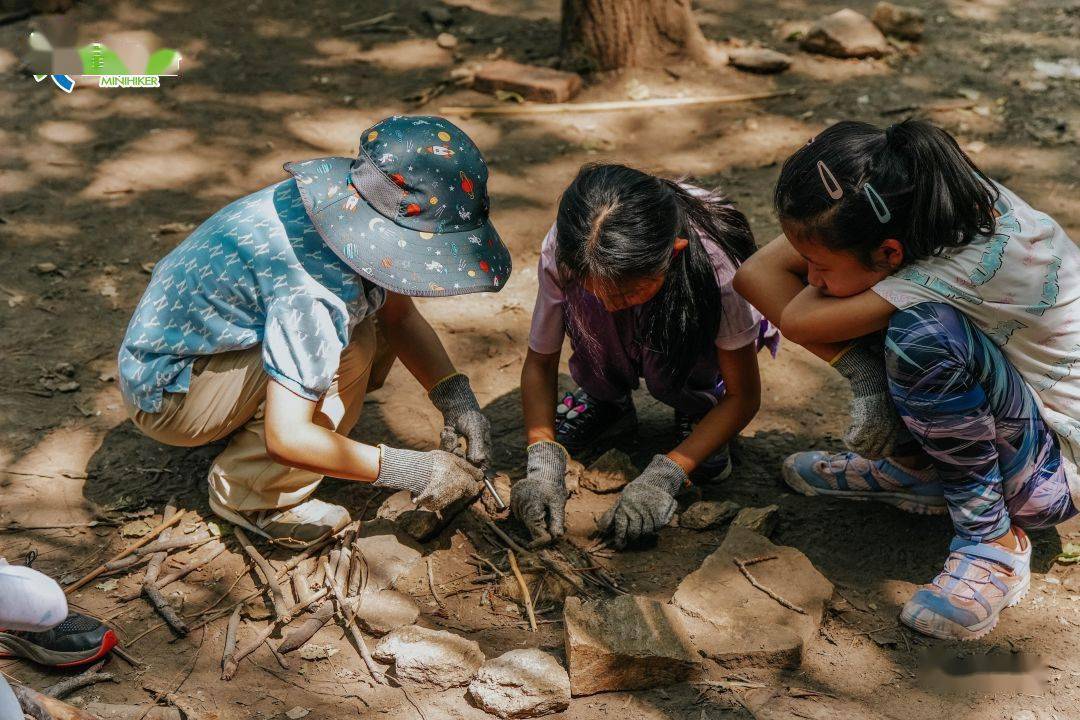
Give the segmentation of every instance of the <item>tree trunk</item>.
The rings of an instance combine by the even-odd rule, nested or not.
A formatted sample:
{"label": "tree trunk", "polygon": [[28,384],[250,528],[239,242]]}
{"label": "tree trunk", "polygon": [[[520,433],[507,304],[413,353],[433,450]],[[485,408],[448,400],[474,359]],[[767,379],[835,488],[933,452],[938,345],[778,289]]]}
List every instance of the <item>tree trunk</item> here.
{"label": "tree trunk", "polygon": [[709,47],[692,13],[691,0],[562,0],[561,48],[564,64],[576,69],[607,70],[657,64],[672,55],[683,55],[699,61],[711,61]]}

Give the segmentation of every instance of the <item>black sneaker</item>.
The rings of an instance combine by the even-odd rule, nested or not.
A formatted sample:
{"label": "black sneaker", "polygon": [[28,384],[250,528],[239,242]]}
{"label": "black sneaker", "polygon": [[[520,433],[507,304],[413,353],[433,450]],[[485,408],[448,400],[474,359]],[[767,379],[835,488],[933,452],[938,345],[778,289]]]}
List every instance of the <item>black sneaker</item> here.
{"label": "black sneaker", "polygon": [[[725,445],[716,451],[696,468],[692,474],[694,479],[700,482],[721,481],[730,476],[732,469],[732,462],[729,447]],[[693,418],[683,413],[675,411],[675,422],[680,442],[684,441],[691,433],[701,418]]]}
{"label": "black sneaker", "polygon": [[571,455],[578,455],[583,449],[599,450],[599,445],[606,439],[637,430],[636,410],[630,397],[618,402],[598,401],[579,387],[575,392],[565,394],[556,407],[556,440],[565,447]]}
{"label": "black sneaker", "polygon": [[36,632],[0,630],[0,657],[19,657],[28,659],[40,664],[55,667],[69,667],[93,662],[103,657],[118,644],[115,633],[97,620],[77,613],[71,613],[64,621],[49,630]]}

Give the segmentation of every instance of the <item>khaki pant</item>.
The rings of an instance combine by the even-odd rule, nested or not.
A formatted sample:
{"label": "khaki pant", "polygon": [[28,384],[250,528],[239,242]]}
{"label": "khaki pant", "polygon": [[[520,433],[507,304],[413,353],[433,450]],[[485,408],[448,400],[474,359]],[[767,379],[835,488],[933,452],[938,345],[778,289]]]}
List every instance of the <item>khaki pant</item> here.
{"label": "khaki pant", "polygon": [[[129,406],[128,411],[136,427],[146,435],[165,444],[188,447],[204,445],[232,435],[227,447],[215,460],[208,475],[210,497],[233,510],[249,511],[290,507],[305,500],[315,491],[323,475],[278,464],[267,456],[263,408],[269,376],[263,370],[261,345],[247,350],[210,355],[195,361],[188,393],[164,393],[161,411],[152,414]],[[330,387],[317,404],[314,422],[347,436],[359,418],[366,392],[380,387],[396,358],[379,332],[375,318],[368,318],[355,327],[349,344],[342,353],[338,372]]]}

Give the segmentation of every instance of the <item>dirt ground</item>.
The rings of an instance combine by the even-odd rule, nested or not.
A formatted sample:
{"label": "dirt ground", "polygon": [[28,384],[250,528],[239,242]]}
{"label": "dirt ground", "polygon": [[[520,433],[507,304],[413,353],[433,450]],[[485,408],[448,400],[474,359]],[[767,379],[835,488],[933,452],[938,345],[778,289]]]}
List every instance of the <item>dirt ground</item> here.
{"label": "dirt ground", "polygon": [[[42,525],[87,522],[101,514],[161,507],[169,496],[206,517],[205,472],[217,448],[166,448],[140,436],[125,418],[115,380],[115,354],[128,318],[149,277],[143,266],[160,258],[184,237],[165,225],[200,222],[230,200],[281,179],[284,161],[354,152],[361,130],[388,114],[494,101],[456,86],[420,107],[405,99],[436,85],[451,68],[499,53],[522,62],[549,63],[557,59],[558,0],[448,0],[459,45],[454,53],[438,48],[419,1],[82,2],[74,12],[87,38],[138,29],[183,53],[182,77],[163,80],[161,90],[102,90],[80,86],[70,96],[17,70],[29,22],[0,26],[0,522]],[[842,61],[800,53],[790,33],[844,4],[778,0],[696,0],[705,34],[727,46],[762,43],[796,56],[790,72],[769,77],[684,65],[589,78],[580,101],[654,97],[792,89],[798,94],[772,101],[640,112],[455,120],[476,140],[490,164],[493,217],[514,254],[515,272],[500,294],[420,302],[495,423],[498,468],[514,472],[524,461],[518,384],[536,283],[535,260],[558,194],[582,162],[611,159],[725,188],[747,212],[760,244],[778,232],[769,201],[779,162],[823,126],[843,117],[886,123],[917,112],[954,132],[980,165],[1080,237],[1080,91],[1076,80],[1036,77],[1033,61],[1080,57],[1080,5],[1070,0],[909,0],[928,11],[926,38],[883,60]],[[963,645],[927,640],[897,627],[898,610],[915,587],[937,573],[951,535],[947,519],[914,517],[883,506],[801,498],[784,489],[778,469],[786,453],[817,447],[839,448],[847,396],[842,384],[809,355],[788,343],[775,361],[762,357],[764,408],[738,442],[733,478],[701,491],[703,497],[781,507],[775,542],[799,548],[838,588],[834,606],[798,672],[735,672],[745,680],[826,692],[794,701],[786,717],[1009,718],[1026,709],[1039,719],[1080,717],[1080,570],[1053,563],[1063,544],[1080,536],[1076,521],[1037,535],[1031,594],[986,639]],[[205,718],[271,718],[301,706],[316,718],[417,714],[398,690],[372,690],[358,680],[363,668],[338,626],[325,628],[317,640],[341,648],[330,661],[291,660],[286,671],[262,648],[229,684],[218,679],[225,620],[176,641],[165,627],[149,632],[130,648],[145,667],[110,662],[120,681],[81,692],[82,698],[121,703],[148,702],[147,686],[171,690]],[[562,656],[561,626],[553,621],[530,633],[516,604],[479,607],[478,592],[461,592],[476,524],[466,519],[424,548],[448,600],[439,612],[420,573],[403,584],[422,604],[422,623],[470,635],[491,656],[512,648],[537,645]],[[565,718],[748,718],[736,695],[680,685],[666,689],[576,698]],[[632,592],[667,599],[679,581],[718,545],[723,533],[672,528],[653,546],[616,555],[607,564]],[[35,551],[36,567],[57,577],[81,574],[129,541],[107,526],[0,532],[0,553],[14,563]],[[384,388],[370,397],[354,438],[397,445],[433,447],[438,415],[399,365]],[[229,553],[181,585],[185,615],[255,587],[239,555]],[[76,606],[112,621],[126,643],[159,622],[142,600],[121,604],[115,594],[137,585],[138,572],[108,592],[92,584],[73,597]],[[622,443],[640,464],[674,441],[670,411],[640,395],[641,434]],[[958,678],[975,667],[1003,667],[1022,658],[1044,663],[1044,684],[1007,673],[968,676],[969,684],[946,691],[926,683],[919,671],[944,662]],[[426,718],[481,718],[460,690],[414,696]],[[612,498],[584,492],[570,503],[570,534],[583,540]],[[365,487],[327,479],[320,493],[372,518],[378,506]],[[72,363],[78,391],[46,392],[39,379],[60,362]],[[10,661],[2,670],[39,688],[58,674]],[[396,15],[378,27],[342,27],[390,11]],[[873,1],[855,0],[847,5],[870,15]]]}

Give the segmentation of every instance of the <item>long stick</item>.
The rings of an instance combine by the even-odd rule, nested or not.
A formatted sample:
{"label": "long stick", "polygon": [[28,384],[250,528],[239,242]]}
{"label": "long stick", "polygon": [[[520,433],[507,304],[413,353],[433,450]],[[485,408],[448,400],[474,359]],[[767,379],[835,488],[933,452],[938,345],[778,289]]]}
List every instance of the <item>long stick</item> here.
{"label": "long stick", "polygon": [[236,649],[237,635],[241,618],[242,607],[238,606],[230,617],[227,627],[225,641],[222,664],[223,669],[230,664]]}
{"label": "long stick", "polygon": [[[162,564],[168,555],[167,551],[159,551],[153,553],[148,562],[144,577],[144,586],[153,587],[160,574]],[[163,520],[168,521],[176,513],[175,500],[170,499],[163,513]],[[168,541],[172,532],[171,528],[162,531],[160,535],[160,541]]]}
{"label": "long stick", "polygon": [[267,560],[258,552],[242,529],[238,525],[234,530],[235,534],[243,549],[252,559],[260,570],[271,593],[275,617],[280,618],[288,612],[288,604],[283,591],[276,579],[277,573]]}
{"label": "long stick", "polygon": [[[225,546],[218,541],[205,547],[202,553],[197,555],[169,574],[155,581],[153,586],[160,590],[164,589],[168,585],[181,579],[193,571],[202,567],[214,559],[225,550]],[[120,600],[129,601],[138,597],[142,592],[142,587],[135,590],[121,595]]]}
{"label": "long stick", "polygon": [[11,687],[22,706],[27,707],[39,707],[43,709],[51,720],[99,720],[97,717],[81,709],[68,704],[58,699],[46,696],[26,686],[12,682]]}
{"label": "long stick", "polygon": [[137,556],[152,554],[157,552],[191,547],[200,545],[210,541],[214,537],[209,533],[204,531],[189,535],[172,538],[164,538],[164,532],[162,538],[155,542],[142,548],[137,549],[133,554]]}
{"label": "long stick", "polygon": [[168,625],[179,635],[183,636],[189,634],[189,628],[184,620],[179,616],[171,605],[167,601],[159,587],[145,582],[142,588],[142,592]]}
{"label": "long stick", "polygon": [[507,553],[508,558],[511,569],[516,579],[522,594],[530,626],[532,632],[537,632],[537,625],[531,595],[520,569],[515,555],[513,550],[508,548]]}
{"label": "long stick", "polygon": [[[137,540],[108,561],[113,562],[123,559],[139,548],[149,544],[163,531],[178,524],[189,512],[184,510],[179,512],[171,518],[164,521],[145,536]],[[106,565],[102,564],[75,583],[64,590],[65,594],[70,594],[81,588],[106,571]]]}
{"label": "long stick", "polygon": [[636,101],[615,101],[582,103],[462,106],[446,106],[439,108],[440,114],[458,115],[466,117],[474,115],[533,115],[584,112],[602,112],[626,110],[651,109],[663,107],[680,107],[716,104],[727,104],[795,95],[797,90],[708,96],[703,97],[659,98]]}
{"label": "long stick", "polygon": [[556,563],[542,555],[528,551],[523,548],[486,516],[476,513],[475,515],[510,548],[521,555],[535,557],[543,564],[569,583],[583,595],[587,597],[592,596],[585,587],[581,579],[570,574]]}
{"label": "long stick", "polygon": [[311,604],[327,596],[328,592],[325,588],[317,592],[313,593],[309,601],[297,604],[287,610],[285,614],[271,622],[250,641],[246,644],[238,648],[223,669],[221,680],[231,680],[238,668],[239,663],[265,642],[277,628],[288,624],[294,616],[302,612]]}
{"label": "long stick", "polygon": [[[781,605],[798,613],[805,615],[807,614],[806,610],[788,601],[756,580],[747,568],[748,561],[744,561],[734,557],[733,561],[752,586],[769,596]],[[766,560],[772,559],[776,556],[771,557],[756,558],[751,562],[760,562]]]}
{"label": "long stick", "polygon": [[324,562],[325,577],[324,581],[330,589],[337,601],[340,609],[346,620],[347,627],[358,647],[359,652],[373,679],[380,684],[387,684],[383,674],[377,667],[356,624],[356,619],[352,609],[341,589],[336,583],[328,563]]}
{"label": "long stick", "polygon": [[116,682],[114,675],[110,673],[104,673],[98,672],[105,661],[100,661],[79,675],[67,678],[45,689],[42,694],[52,698],[61,699],[81,688],[101,682]]}

